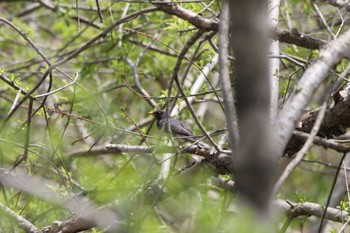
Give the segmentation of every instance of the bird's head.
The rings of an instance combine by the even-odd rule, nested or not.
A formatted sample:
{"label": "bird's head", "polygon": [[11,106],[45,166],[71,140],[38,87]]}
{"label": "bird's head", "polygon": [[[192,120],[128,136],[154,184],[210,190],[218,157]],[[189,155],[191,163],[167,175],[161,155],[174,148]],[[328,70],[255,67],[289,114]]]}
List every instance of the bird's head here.
{"label": "bird's head", "polygon": [[166,115],[166,113],[164,111],[160,110],[155,110],[157,111],[149,112],[148,113],[149,115],[153,115],[155,118],[155,119],[159,120],[163,119]]}

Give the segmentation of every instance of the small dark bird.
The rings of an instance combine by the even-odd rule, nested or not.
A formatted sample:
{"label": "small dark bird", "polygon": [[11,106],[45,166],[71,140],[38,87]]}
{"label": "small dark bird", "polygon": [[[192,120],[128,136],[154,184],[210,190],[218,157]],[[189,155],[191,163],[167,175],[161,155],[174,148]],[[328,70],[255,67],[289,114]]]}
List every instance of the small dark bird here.
{"label": "small dark bird", "polygon": [[[152,115],[153,115],[157,121],[157,125],[158,129],[163,130],[167,132],[171,132],[173,136],[180,138],[187,139],[190,141],[195,141],[196,137],[188,126],[182,122],[174,118],[168,116],[165,112],[161,110],[157,110],[157,111],[150,112],[147,114]],[[168,122],[168,127],[167,129],[166,122],[167,120]]]}

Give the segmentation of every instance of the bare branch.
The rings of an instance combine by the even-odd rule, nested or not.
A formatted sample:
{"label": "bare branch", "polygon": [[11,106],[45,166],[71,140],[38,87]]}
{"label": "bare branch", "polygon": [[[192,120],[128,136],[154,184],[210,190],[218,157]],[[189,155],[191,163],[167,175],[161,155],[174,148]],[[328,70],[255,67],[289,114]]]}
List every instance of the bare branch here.
{"label": "bare branch", "polygon": [[[208,19],[201,16],[174,3],[166,3],[154,3],[159,9],[172,15],[175,15],[187,21],[195,26],[200,29],[210,30],[215,31],[219,31],[219,21],[215,19]],[[287,31],[283,31],[277,28],[273,28],[273,38],[285,43],[295,44],[295,45],[311,49],[320,49],[323,44],[324,46],[325,41],[306,35],[301,34],[295,29],[291,32]]]}
{"label": "bare branch", "polygon": [[296,29],[292,29],[292,31],[284,31],[277,28],[275,28],[273,32],[273,39],[277,39],[281,42],[292,44],[310,49],[320,49],[324,44],[325,46],[326,42],[320,39],[307,35],[299,33]]}
{"label": "bare branch", "polygon": [[198,28],[206,30],[213,30],[217,31],[218,29],[218,21],[206,18],[182,7],[175,3],[170,2],[154,3],[153,1],[153,5],[154,5],[159,9],[171,15],[175,15],[189,22]]}
{"label": "bare branch", "polygon": [[0,168],[0,183],[6,186],[14,188],[25,192],[31,195],[36,196],[48,202],[49,203],[61,206],[76,214],[76,216],[84,219],[103,229],[110,229],[116,231],[121,229],[121,223],[117,214],[107,209],[100,209],[88,199],[84,197],[75,196],[67,199],[62,196],[51,189],[50,187],[60,186],[57,183],[50,181],[38,176],[28,174],[24,171],[18,168],[11,172],[6,168]]}
{"label": "bare branch", "polygon": [[[315,216],[321,218],[325,212],[325,219],[342,223],[346,222],[346,221],[350,216],[347,211],[341,210],[336,208],[328,207],[326,211],[324,206],[315,203],[309,202],[302,202],[296,203],[286,200],[276,199],[278,200],[273,201],[273,205],[277,211],[278,211],[282,214],[287,216],[291,218],[304,216],[308,217],[311,216]],[[235,183],[231,180],[225,180],[219,177],[214,177],[210,180],[212,180],[213,184],[231,192],[235,192]]]}
{"label": "bare branch", "polygon": [[64,86],[57,89],[53,91],[38,95],[37,95],[33,98],[40,98],[48,96],[63,90],[72,85],[76,83],[79,76],[79,74],[77,71],[75,74],[75,77],[73,81],[65,85]]}
{"label": "bare branch", "polygon": [[96,226],[93,222],[80,217],[73,217],[63,221],[55,221],[55,223],[50,226],[44,227],[44,233],[60,233],[62,232],[67,233],[71,233],[80,232],[86,230],[88,230]]}
{"label": "bare branch", "polygon": [[320,217],[325,213],[325,220],[326,219],[333,221],[340,222],[344,222],[349,218],[349,214],[345,211],[339,209],[328,207],[326,213],[325,212],[325,208],[324,206],[315,203],[307,202],[294,203],[294,202],[282,200],[277,200],[273,202],[275,203],[274,204],[281,213],[285,215],[293,217],[306,216],[313,216]]}
{"label": "bare branch", "polygon": [[[317,145],[321,146],[325,148],[329,148],[342,153],[350,152],[350,143],[344,143],[338,142],[335,140],[330,139],[328,140],[321,137],[316,136],[314,139],[313,143],[316,145]],[[307,133],[302,132],[298,131],[294,131],[292,135],[297,137],[297,138],[302,140],[305,141],[309,138],[309,134]]]}
{"label": "bare branch", "polygon": [[225,115],[231,147],[234,156],[238,156],[239,152],[239,141],[240,143],[239,135],[237,117],[236,109],[233,96],[233,91],[231,87],[231,81],[229,73],[229,63],[228,59],[229,51],[229,41],[228,37],[229,33],[229,20],[230,20],[228,0],[224,0],[220,19],[222,23],[220,23],[219,28],[219,41],[220,39],[219,48],[219,67],[220,79],[224,101],[225,109]]}
{"label": "bare branch", "polygon": [[350,56],[350,30],[349,30],[338,38],[339,39],[333,41],[325,48],[321,50],[319,59],[308,68],[303,75],[298,84],[298,88],[289,99],[280,113],[277,120],[277,130],[275,143],[276,155],[280,157],[291,136],[298,120],[311,98],[314,92],[325,79],[330,69],[345,56]]}
{"label": "bare branch", "polygon": [[[100,29],[102,28],[102,24],[97,23],[89,20],[89,19],[82,17],[78,15],[76,16],[68,14],[67,13],[67,11],[59,6],[55,6],[51,1],[45,0],[40,0],[38,1],[42,4],[41,5],[55,12],[57,11],[63,14],[66,14],[71,18],[78,21],[78,24],[80,24],[80,22],[82,22],[90,26],[95,28]],[[77,11],[79,8],[80,7],[76,7]],[[77,26],[80,27],[79,25]]]}
{"label": "bare branch", "polygon": [[346,0],[321,0],[328,3],[336,7],[343,8],[344,8],[348,11],[350,11],[350,3]]}
{"label": "bare branch", "polygon": [[[114,29],[114,28],[122,23],[127,22],[143,14],[153,12],[157,10],[156,8],[148,8],[135,12],[117,21],[111,25],[102,32],[91,39],[82,46],[73,52],[71,53],[66,57],[52,65],[47,69],[40,79],[36,84],[23,98],[14,108],[7,117],[1,127],[0,132],[4,127],[7,122],[12,116],[15,112],[25,101],[28,98],[37,90],[52,70],[64,64],[70,60],[75,57],[88,48],[99,39],[104,37]],[[4,22],[9,22],[1,18],[0,17],[0,21],[4,20]],[[22,35],[24,33],[18,32]]]}
{"label": "bare branch", "polygon": [[[273,59],[269,60],[270,85],[271,95],[270,106],[271,122],[274,122],[277,116],[278,105],[279,87],[279,70],[280,60],[277,58]],[[269,23],[271,28],[277,28],[278,24],[280,4],[280,0],[273,0],[269,2],[268,8],[268,12],[270,23]],[[280,45],[278,40],[273,40],[270,42],[269,49],[269,54],[272,56],[279,56],[280,54],[280,49],[279,47]]]}
{"label": "bare branch", "polygon": [[156,108],[158,105],[150,96],[147,91],[143,88],[139,80],[139,77],[137,69],[138,61],[135,65],[127,56],[126,61],[129,65],[131,68],[133,72],[133,74],[135,85],[137,89],[145,100],[152,106],[150,107]]}
{"label": "bare branch", "polygon": [[144,146],[133,146],[117,144],[107,144],[106,149],[111,152],[113,152],[117,154],[125,152],[126,153],[135,153],[139,154],[152,153],[184,153],[195,155],[203,156],[206,160],[208,162],[214,166],[219,174],[232,174],[234,170],[233,165],[232,156],[230,155],[232,151],[226,150],[222,150],[220,155],[216,155],[211,148],[202,148],[196,145],[192,145],[184,147],[175,148],[171,146],[162,146],[160,150],[156,150],[156,147]]}
{"label": "bare branch", "polygon": [[97,10],[100,20],[101,23],[103,23],[103,17],[100,6],[99,0],[95,0],[97,8]]}
{"label": "bare branch", "polygon": [[276,195],[278,191],[287,179],[292,172],[296,167],[302,160],[310,148],[312,144],[314,139],[320,128],[325,114],[327,105],[327,101],[325,101],[322,106],[319,112],[314,125],[309,136],[301,150],[299,151],[295,157],[287,166],[282,174],[279,178],[274,187],[273,192],[273,196],[275,196]]}
{"label": "bare branch", "polygon": [[32,233],[41,233],[41,231],[34,225],[29,221],[18,214],[14,211],[12,210],[1,202],[0,203],[0,209],[12,218],[16,220],[19,225],[25,232]]}

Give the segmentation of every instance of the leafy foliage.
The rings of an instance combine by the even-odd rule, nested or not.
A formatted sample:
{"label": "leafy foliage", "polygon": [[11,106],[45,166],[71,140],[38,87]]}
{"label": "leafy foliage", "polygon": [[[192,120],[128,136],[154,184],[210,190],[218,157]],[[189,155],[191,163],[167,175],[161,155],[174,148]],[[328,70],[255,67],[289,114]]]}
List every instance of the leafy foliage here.
{"label": "leafy foliage", "polygon": [[[25,160],[18,164],[18,168],[55,182],[50,189],[64,198],[83,195],[100,206],[112,206],[121,217],[130,232],[226,232],[230,231],[245,232],[257,231],[250,223],[250,214],[237,217],[233,206],[237,197],[213,182],[213,169],[209,166],[196,170],[187,176],[180,172],[191,166],[193,161],[189,154],[171,153],[171,169],[167,177],[160,177],[163,165],[168,160],[161,151],[173,143],[160,134],[146,112],[165,106],[180,110],[179,118],[191,127],[197,136],[203,134],[196,124],[189,110],[181,107],[185,100],[171,78],[179,55],[197,29],[188,21],[161,11],[142,14],[118,26],[85,48],[86,43],[128,14],[153,6],[149,3],[138,3],[114,1],[99,1],[103,22],[99,19],[95,0],[78,1],[78,7],[68,0],[54,0],[39,2],[23,1],[5,2],[0,5],[2,17],[7,19],[34,43],[35,49],[17,32],[4,23],[0,24],[0,75],[10,80],[10,84],[0,81],[0,123],[3,127],[0,132],[0,164],[10,166],[27,153]],[[218,142],[225,127],[224,113],[221,105],[218,68],[214,66],[196,93],[191,93],[191,89],[199,76],[217,53],[210,41],[217,46],[217,34],[208,39],[202,36],[203,44],[198,40],[185,56],[178,73],[187,97],[194,97],[193,107],[204,127],[210,132],[220,131],[212,137]],[[0,201],[40,229],[69,218],[75,214],[59,206],[17,189],[1,186]],[[333,177],[322,175],[326,166],[321,163],[311,163],[297,170],[277,197],[297,201],[310,201],[325,204]],[[294,90],[301,75],[312,60],[317,57],[319,52],[289,44],[281,44],[281,66],[279,71],[281,103]],[[321,39],[328,39],[327,32],[306,2],[296,1],[285,1],[281,7],[281,27],[287,28],[291,25],[306,34],[314,35]],[[184,1],[181,6],[208,18],[214,18],[220,11],[221,1]],[[55,68],[52,72],[31,95],[33,102],[32,116],[28,118],[29,98],[15,111],[12,117],[6,118],[24,94],[32,90],[52,65],[65,59],[79,49],[83,51]],[[156,147],[155,153],[114,153],[96,150],[109,143],[132,145],[150,145]],[[343,31],[338,12],[332,6],[322,3],[322,9],[328,22],[334,25],[333,32]],[[0,221],[0,232],[21,232],[16,220],[8,216]],[[306,158],[336,164],[339,160],[325,151],[313,151]],[[344,61],[336,67],[334,80],[344,70],[348,63]],[[301,218],[293,222],[292,228],[297,228],[309,219]],[[340,202],[340,208],[348,212],[348,201]],[[160,191],[157,182],[163,179],[164,185]],[[44,98],[39,95],[58,90]],[[318,106],[320,102],[315,99],[312,106]],[[229,176],[214,174],[225,180]],[[158,106],[149,105],[151,98]],[[98,228],[93,228],[92,232],[103,232]],[[40,56],[38,50],[43,53],[47,61]],[[78,75],[77,82],[73,81],[77,71]],[[223,142],[223,148],[228,147],[228,142]],[[32,124],[28,133],[29,118]],[[150,95],[145,96],[141,87]],[[334,168],[329,168],[333,176]],[[169,90],[170,82],[174,87]],[[232,76],[236,75],[232,67]],[[269,229],[260,229],[269,233]],[[128,58],[133,64],[127,63]]]}

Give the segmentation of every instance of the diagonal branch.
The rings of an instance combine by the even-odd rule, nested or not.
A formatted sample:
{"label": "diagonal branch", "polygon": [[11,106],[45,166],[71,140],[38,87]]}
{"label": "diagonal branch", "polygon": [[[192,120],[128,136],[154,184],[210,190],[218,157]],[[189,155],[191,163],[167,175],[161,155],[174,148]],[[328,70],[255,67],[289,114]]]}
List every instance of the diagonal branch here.
{"label": "diagonal branch", "polygon": [[41,233],[41,231],[34,225],[31,222],[24,218],[8,207],[1,202],[0,203],[0,210],[4,212],[12,218],[16,220],[18,224],[25,232],[30,233]]}
{"label": "diagonal branch", "polygon": [[310,148],[312,145],[314,139],[318,132],[320,128],[326,111],[327,103],[325,100],[317,117],[314,125],[308,138],[303,146],[294,159],[289,163],[280,177],[276,183],[273,189],[273,196],[275,196],[276,195],[278,191],[287,179],[292,172],[302,160],[307,152]]}
{"label": "diagonal branch", "polygon": [[319,59],[311,65],[305,72],[299,82],[297,90],[292,94],[277,118],[275,147],[276,151],[275,156],[281,156],[292,134],[297,122],[303,111],[308,104],[315,91],[326,78],[330,69],[343,58],[350,55],[350,29],[336,40],[332,41],[327,47],[321,50]]}
{"label": "diagonal branch", "polygon": [[[5,125],[12,116],[17,110],[26,100],[28,98],[40,87],[43,82],[52,71],[53,70],[58,67],[66,63],[87,49],[93,44],[101,38],[103,38],[109,33],[116,27],[121,24],[129,21],[134,19],[143,14],[149,13],[152,12],[157,11],[157,8],[146,8],[128,15],[127,16],[123,18],[118,20],[114,23],[108,27],[102,32],[91,39],[82,46],[64,58],[54,64],[50,65],[50,66],[45,72],[40,79],[32,89],[24,96],[22,100],[18,102],[14,108],[8,115],[1,127],[0,132],[5,126]],[[2,19],[1,17],[0,20]]]}
{"label": "diagonal branch", "polygon": [[158,9],[163,11],[171,15],[175,15],[189,22],[198,28],[206,30],[211,30],[218,31],[218,21],[210,19],[208,19],[202,16],[184,8],[177,4],[171,2],[167,3],[161,2],[163,3],[153,3]]}
{"label": "diagonal branch", "polygon": [[82,218],[103,229],[107,229],[108,228],[115,232],[121,229],[122,222],[117,214],[111,210],[107,209],[100,209],[87,198],[86,197],[74,196],[67,199],[58,193],[52,190],[50,187],[58,186],[58,184],[54,182],[35,175],[29,175],[24,170],[18,169],[11,171],[6,167],[0,167],[0,182],[2,185],[17,189],[42,199],[51,204],[61,206],[74,213],[78,217]]}

